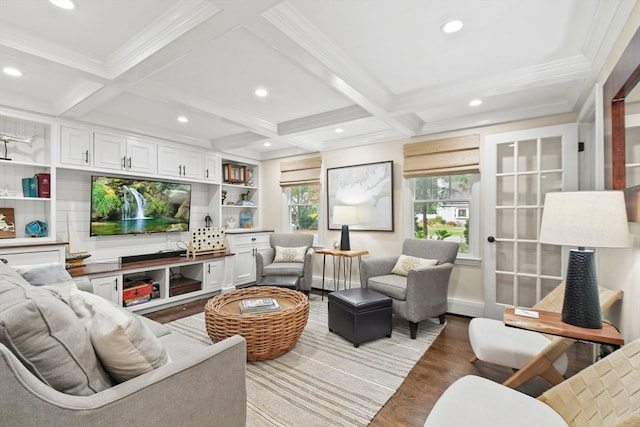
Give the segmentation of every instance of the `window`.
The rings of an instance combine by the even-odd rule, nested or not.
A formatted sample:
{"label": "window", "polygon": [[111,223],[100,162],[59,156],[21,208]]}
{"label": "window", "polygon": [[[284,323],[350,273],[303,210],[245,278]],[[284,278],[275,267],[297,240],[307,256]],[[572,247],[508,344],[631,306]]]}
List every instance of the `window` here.
{"label": "window", "polygon": [[284,228],[292,232],[310,233],[314,235],[314,244],[317,244],[318,238],[318,232],[320,189],[320,185],[301,185],[297,186],[286,187],[283,189],[285,193],[288,207],[285,216],[287,221]]}
{"label": "window", "polygon": [[479,174],[461,174],[413,178],[409,180],[413,186],[412,238],[457,241],[460,245],[459,254],[476,254],[477,243],[474,238],[473,230],[478,236],[477,231],[471,229],[473,213],[474,188],[479,179]]}

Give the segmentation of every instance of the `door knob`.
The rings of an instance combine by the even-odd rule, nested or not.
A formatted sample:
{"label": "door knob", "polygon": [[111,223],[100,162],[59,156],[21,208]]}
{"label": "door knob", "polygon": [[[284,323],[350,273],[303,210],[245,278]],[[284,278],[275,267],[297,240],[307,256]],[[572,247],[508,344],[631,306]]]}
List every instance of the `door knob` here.
{"label": "door knob", "polygon": [[495,240],[494,236],[489,236],[487,239],[488,242],[490,243],[494,243],[495,241]]}

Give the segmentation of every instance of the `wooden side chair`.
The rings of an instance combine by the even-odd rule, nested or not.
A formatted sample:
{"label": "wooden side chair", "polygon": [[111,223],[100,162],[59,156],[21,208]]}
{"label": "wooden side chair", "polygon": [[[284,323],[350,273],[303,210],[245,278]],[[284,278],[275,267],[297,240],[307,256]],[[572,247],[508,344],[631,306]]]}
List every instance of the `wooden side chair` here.
{"label": "wooden side chair", "polygon": [[[475,356],[471,361],[473,363],[478,360],[510,367],[517,371],[502,384],[515,389],[536,376],[541,376],[554,385],[558,384],[564,380],[563,376],[567,368],[567,357],[565,352],[577,340],[569,338],[553,336],[531,331],[508,327],[500,320],[481,318],[473,318],[469,325],[469,337]],[[533,309],[546,311],[561,312],[564,295],[564,282],[557,287],[534,306]],[[600,287],[599,292],[601,310],[603,314],[618,300],[622,297],[622,290],[612,290]]]}

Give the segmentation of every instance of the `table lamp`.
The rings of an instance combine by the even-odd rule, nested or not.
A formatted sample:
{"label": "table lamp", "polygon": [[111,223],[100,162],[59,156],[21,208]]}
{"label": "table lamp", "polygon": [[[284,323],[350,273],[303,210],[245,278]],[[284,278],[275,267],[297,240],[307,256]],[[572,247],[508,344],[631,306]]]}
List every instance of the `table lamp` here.
{"label": "table lamp", "polygon": [[630,246],[630,239],[623,191],[581,191],[579,192],[569,192],[547,193],[545,200],[539,242],[545,244],[577,246],[577,249],[571,249],[569,259],[565,283],[565,292],[562,311],[562,321],[572,325],[586,328],[597,329],[602,327],[594,249],[584,248],[621,248]]}
{"label": "table lamp", "polygon": [[349,226],[358,223],[357,212],[357,206],[335,206],[333,212],[333,223],[338,224],[342,224],[341,238],[340,245],[340,250],[346,251],[350,251]]}

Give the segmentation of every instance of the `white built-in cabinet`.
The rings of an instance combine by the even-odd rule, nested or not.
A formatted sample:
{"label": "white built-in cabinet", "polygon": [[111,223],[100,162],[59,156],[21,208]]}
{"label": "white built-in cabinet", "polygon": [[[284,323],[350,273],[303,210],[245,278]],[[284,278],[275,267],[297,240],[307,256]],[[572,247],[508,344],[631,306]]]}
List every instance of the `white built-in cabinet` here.
{"label": "white built-in cabinet", "polygon": [[93,157],[91,138],[91,133],[89,130],[70,127],[68,126],[61,126],[60,153],[60,163],[78,166],[91,166]]}
{"label": "white built-in cabinet", "polygon": [[[233,256],[217,255],[196,257],[196,259],[172,258],[152,260],[140,263],[125,264],[121,265],[105,263],[86,272],[77,269],[69,270],[75,280],[88,279],[92,286],[94,293],[130,310],[146,312],[156,308],[203,297],[234,288],[232,281]],[[126,282],[153,282],[155,288],[151,300],[135,305],[128,305],[123,297]],[[187,282],[191,285],[188,292],[181,292],[177,291],[181,284]]]}
{"label": "white built-in cabinet", "polygon": [[256,281],[256,256],[258,251],[269,248],[270,232],[257,232],[255,233],[241,233],[237,234],[231,233],[227,233],[227,240],[230,251],[234,254],[234,283],[236,286],[251,283]]}
{"label": "white built-in cabinet", "polygon": [[[57,210],[56,177],[58,171],[78,170],[93,173],[116,173],[123,176],[141,176],[162,179],[166,178],[207,185],[205,206],[198,205],[193,207],[212,218],[212,226],[228,226],[228,247],[234,255],[224,259],[198,260],[171,269],[165,266],[145,270],[86,275],[96,293],[121,305],[124,280],[147,274],[161,282],[160,296],[136,309],[148,309],[188,298],[232,289],[237,285],[247,284],[255,281],[255,259],[257,251],[269,247],[269,233],[259,229],[259,209],[258,188],[259,164],[240,159],[222,159],[220,155],[203,148],[191,147],[98,126],[93,126],[0,108],[0,132],[20,138],[39,137],[32,146],[22,143],[7,143],[7,156],[10,160],[0,160],[0,208],[14,214],[15,237],[0,238],[0,256],[5,258],[13,265],[47,262],[65,262],[66,243],[57,241],[56,227],[68,218],[67,209],[89,210],[91,206],[80,206],[77,200],[62,200]],[[40,173],[50,173],[51,198],[29,198],[22,195],[22,178],[31,177]],[[188,293],[186,297],[170,295],[171,277],[176,271],[202,283],[197,291]],[[226,162],[247,168],[249,182],[225,182],[223,166]],[[28,237],[25,232],[25,224],[37,220],[46,223],[49,231],[48,237]],[[4,157],[4,146],[0,143],[0,157]],[[242,217],[245,221],[240,229]]]}
{"label": "white built-in cabinet", "polygon": [[131,172],[129,173],[155,174],[157,165],[157,143],[149,142],[135,138],[128,138],[123,136],[100,133],[95,132],[94,135],[94,168]]}
{"label": "white built-in cabinet", "polygon": [[203,151],[192,150],[170,146],[159,145],[158,150],[158,174],[163,176],[199,180],[205,180],[203,169]]}

